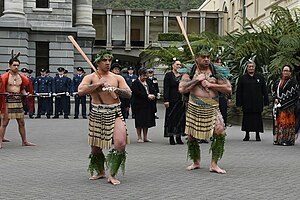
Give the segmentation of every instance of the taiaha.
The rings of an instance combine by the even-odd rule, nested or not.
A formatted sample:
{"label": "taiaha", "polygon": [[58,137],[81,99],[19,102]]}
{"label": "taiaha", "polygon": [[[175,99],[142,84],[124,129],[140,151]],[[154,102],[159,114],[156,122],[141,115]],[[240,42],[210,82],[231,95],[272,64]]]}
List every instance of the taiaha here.
{"label": "taiaha", "polygon": [[188,46],[191,53],[194,59],[194,54],[191,46],[186,32],[182,21],[180,17],[181,16],[176,16],[177,21],[181,29],[182,33],[183,34]]}
{"label": "taiaha", "polygon": [[[102,77],[101,75],[94,66],[86,55],[78,44],[73,37],[74,36],[69,35],[68,38],[84,59],[89,65],[93,70],[95,73],[99,78],[100,80]],[[103,88],[103,91],[109,91],[111,95],[114,99],[117,99],[118,97],[114,91],[110,90],[105,90],[105,88]]]}
{"label": "taiaha", "polygon": [[14,96],[29,97],[37,97],[40,95],[26,94],[21,94],[7,93],[0,93],[0,95],[9,96]]}

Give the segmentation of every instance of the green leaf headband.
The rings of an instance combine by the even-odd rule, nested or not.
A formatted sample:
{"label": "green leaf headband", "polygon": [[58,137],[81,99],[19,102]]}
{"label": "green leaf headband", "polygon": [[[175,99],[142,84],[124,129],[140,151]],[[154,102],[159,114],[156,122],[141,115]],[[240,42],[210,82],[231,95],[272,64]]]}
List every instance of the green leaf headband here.
{"label": "green leaf headband", "polygon": [[98,63],[100,61],[105,58],[109,58],[113,59],[113,55],[111,54],[112,53],[106,50],[103,50],[99,52],[96,56],[94,63]]}

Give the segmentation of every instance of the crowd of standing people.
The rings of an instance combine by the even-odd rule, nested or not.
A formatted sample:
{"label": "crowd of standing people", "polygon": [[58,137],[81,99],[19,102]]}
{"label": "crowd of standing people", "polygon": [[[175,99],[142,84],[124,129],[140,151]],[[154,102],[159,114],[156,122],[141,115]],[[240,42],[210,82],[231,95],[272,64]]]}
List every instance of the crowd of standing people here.
{"label": "crowd of standing people", "polygon": [[[152,142],[148,135],[149,128],[156,126],[157,99],[161,99],[157,80],[154,76],[154,70],[143,67],[139,68],[136,74],[133,66],[128,66],[128,74],[122,76],[121,72],[122,68],[119,63],[112,63],[113,59],[111,52],[105,50],[98,53],[94,62],[97,70],[86,76],[83,67],[77,67],[72,80],[67,75],[68,71],[62,67],[57,68],[57,75],[53,77],[49,76],[49,70],[45,68],[39,69],[40,76],[32,77],[32,70],[22,68],[19,73],[20,62],[17,55],[10,59],[8,72],[0,76],[0,84],[1,121],[0,128],[0,149],[5,141],[5,131],[10,119],[17,119],[23,146],[36,146],[27,140],[25,127],[24,114],[28,114],[30,118],[40,118],[45,114],[47,119],[52,118],[57,119],[62,114],[64,119],[69,119],[71,107],[70,96],[74,97],[75,105],[74,119],[78,119],[81,105],[81,115],[85,120],[89,114],[88,125],[88,143],[91,148],[89,170],[91,175],[89,180],[96,180],[106,176],[109,183],[116,185],[121,183],[116,177],[120,167],[124,170],[127,153],[125,149],[129,141],[125,120],[131,115],[134,120],[137,138],[137,143]],[[170,71],[165,73],[163,81],[163,103],[165,107],[164,129],[163,136],[169,139],[169,145],[184,144],[182,137],[187,136],[188,155],[192,162],[186,169],[191,170],[199,169],[201,160],[200,143],[211,141],[211,161],[208,171],[224,175],[226,171],[219,166],[218,162],[223,156],[226,132],[228,103],[232,95],[232,87],[230,83],[231,74],[220,58],[216,58],[212,63],[210,51],[203,47],[195,54],[195,62],[191,69],[181,70],[182,62],[174,57],[171,62]],[[271,89],[273,101],[273,123],[274,145],[290,146],[295,144],[300,124],[299,111],[299,88],[297,79],[293,75],[293,68],[289,65],[283,65],[281,73],[281,77],[275,81]],[[269,99],[267,86],[264,76],[257,72],[256,62],[249,60],[246,64],[245,74],[238,78],[236,93],[236,106],[241,108],[243,116],[241,130],[246,132],[243,141],[250,141],[250,132],[255,132],[255,141],[261,141],[260,134],[264,132],[262,114],[264,107],[269,105]],[[87,114],[87,95],[91,96],[89,112]],[[103,149],[111,149],[105,157]],[[35,111],[35,97],[37,97],[38,107]],[[105,171],[105,161],[109,172]]]}

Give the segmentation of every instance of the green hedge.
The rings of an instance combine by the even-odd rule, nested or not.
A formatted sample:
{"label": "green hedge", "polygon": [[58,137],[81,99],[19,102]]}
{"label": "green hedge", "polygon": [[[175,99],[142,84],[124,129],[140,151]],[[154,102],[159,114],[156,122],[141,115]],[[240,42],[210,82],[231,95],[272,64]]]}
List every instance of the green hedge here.
{"label": "green hedge", "polygon": [[[158,41],[184,41],[185,39],[182,33],[162,33],[158,35]],[[196,41],[200,39],[201,37],[197,34],[188,34],[189,41]]]}
{"label": "green hedge", "polygon": [[184,41],[184,36],[180,33],[162,33],[158,35],[158,41]]}

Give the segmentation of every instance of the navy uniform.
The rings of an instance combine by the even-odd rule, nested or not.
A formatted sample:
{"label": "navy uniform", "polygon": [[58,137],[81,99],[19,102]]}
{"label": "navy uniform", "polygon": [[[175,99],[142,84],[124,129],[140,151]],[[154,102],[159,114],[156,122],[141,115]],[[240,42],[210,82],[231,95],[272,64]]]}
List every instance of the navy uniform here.
{"label": "navy uniform", "polygon": [[[124,75],[124,77],[126,81],[126,82],[130,88],[131,89],[133,81],[134,82],[137,78],[138,80],[138,76],[134,74],[134,67],[132,66],[130,66],[126,69],[128,70],[128,74]],[[131,95],[130,102],[131,108],[132,106],[134,97],[133,99],[133,95],[132,97]],[[123,117],[128,118],[129,114],[129,110],[126,114],[127,115]],[[134,118],[134,113],[132,113],[132,118]]]}
{"label": "navy uniform", "polygon": [[[64,76],[69,80],[67,80],[69,88],[68,91],[68,93],[70,94],[66,95],[67,100],[67,104],[68,112],[70,115],[71,107],[71,102],[70,95],[72,94],[71,91],[72,83],[72,79],[67,76],[68,70],[65,70],[64,72]],[[64,109],[60,108],[61,112],[63,112],[63,110]]]}
{"label": "navy uniform", "polygon": [[154,71],[153,69],[149,69],[148,71],[149,75],[148,79],[149,79],[155,89],[156,94],[157,92],[157,97],[158,98],[154,100],[155,104],[155,118],[157,119],[159,118],[156,113],[157,111],[157,105],[156,107],[157,99],[158,99],[160,99],[160,95],[159,90],[158,81],[156,77],[154,77]]}
{"label": "navy uniform", "polygon": [[[121,110],[122,114],[125,119],[128,118],[128,114],[127,114],[130,107],[130,99],[126,98],[119,97],[121,102]],[[110,71],[114,73],[114,74],[121,75],[121,71],[122,69],[121,65],[117,63],[113,63],[111,66]]]}
{"label": "navy uniform", "polygon": [[86,95],[80,96],[78,94],[78,87],[79,85],[82,81],[84,77],[84,69],[81,67],[77,67],[76,70],[77,70],[77,74],[74,74],[73,80],[72,83],[72,95],[74,96],[75,102],[75,114],[74,119],[78,119],[79,113],[79,107],[81,103],[82,112],[82,116],[85,120],[87,118],[86,115]]}
{"label": "navy uniform", "polygon": [[57,76],[53,78],[52,89],[53,95],[55,98],[55,111],[53,119],[54,118],[59,118],[59,113],[61,109],[63,110],[64,118],[67,119],[69,118],[69,113],[68,100],[67,96],[69,96],[70,90],[70,85],[69,78],[64,76],[63,74],[64,74],[65,69],[61,67],[60,67],[56,70],[58,70],[58,74]]}
{"label": "navy uniform", "polygon": [[[50,74],[50,70],[48,69],[46,69],[46,75],[48,78],[50,82],[51,88],[50,89],[52,95],[52,89],[53,81],[53,77],[48,74]],[[53,115],[53,96],[51,96],[50,99],[50,106],[49,104],[50,110],[50,115]]]}
{"label": "navy uniform", "polygon": [[[51,83],[51,79],[47,76],[46,75],[46,70],[47,69],[43,68],[40,70],[41,76],[36,77],[34,81],[34,92],[40,96],[38,96],[38,109],[36,118],[41,118],[41,115],[47,114],[46,115],[49,120],[51,113],[51,90],[52,86]],[[40,95],[39,94],[43,93],[45,95]]]}

